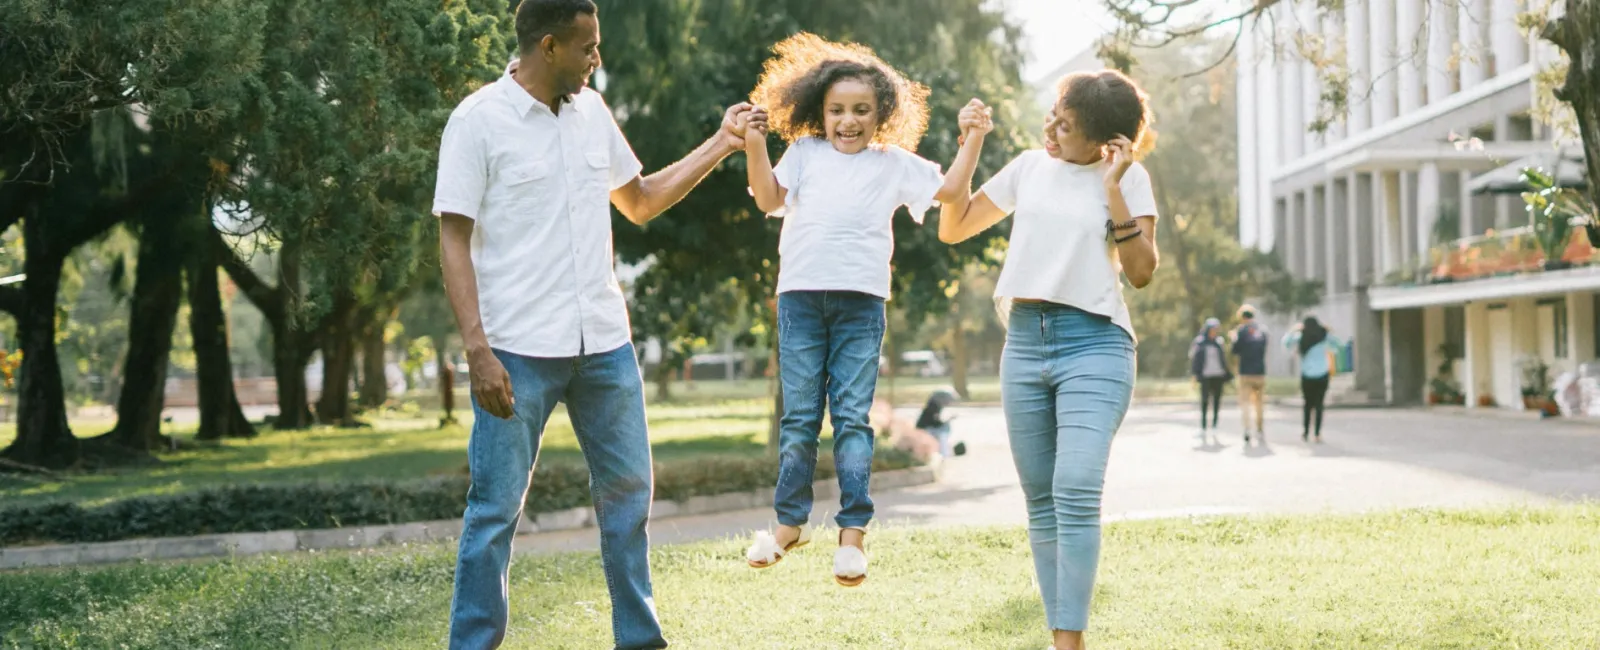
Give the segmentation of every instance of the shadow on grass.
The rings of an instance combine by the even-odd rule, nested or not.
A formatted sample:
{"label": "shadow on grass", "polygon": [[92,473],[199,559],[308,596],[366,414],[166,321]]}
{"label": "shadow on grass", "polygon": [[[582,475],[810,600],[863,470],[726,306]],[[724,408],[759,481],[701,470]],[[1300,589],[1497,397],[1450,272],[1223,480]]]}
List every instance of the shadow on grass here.
{"label": "shadow on grass", "polygon": [[1020,596],[1011,598],[980,615],[966,627],[964,637],[984,640],[987,648],[1003,648],[1019,650],[1038,650],[1041,642],[1048,642],[1049,638],[1041,599],[1036,596]]}

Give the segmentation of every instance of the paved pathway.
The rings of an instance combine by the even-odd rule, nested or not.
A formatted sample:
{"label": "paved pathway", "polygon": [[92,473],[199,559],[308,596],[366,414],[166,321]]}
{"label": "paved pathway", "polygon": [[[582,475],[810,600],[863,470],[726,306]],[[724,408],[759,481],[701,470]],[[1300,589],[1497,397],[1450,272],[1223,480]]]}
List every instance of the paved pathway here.
{"label": "paved pathway", "polygon": [[[1299,410],[1270,408],[1268,421],[1269,445],[1244,447],[1237,432],[1238,414],[1225,406],[1222,445],[1200,445],[1193,406],[1171,404],[1136,404],[1114,443],[1103,507],[1108,520],[1214,513],[1348,512],[1387,508],[1429,506],[1455,507],[1600,498],[1600,428],[1594,425],[1393,409],[1331,410],[1326,415],[1323,445],[1307,445],[1298,440]],[[876,494],[878,524],[933,526],[1025,523],[1025,515],[1000,411],[994,408],[960,409],[954,432],[970,446],[970,454],[946,462],[944,479],[938,484]],[[760,509],[653,522],[652,539],[657,544],[746,535],[750,529],[771,526],[771,510]],[[593,529],[520,537],[519,551],[589,550],[598,544]]]}

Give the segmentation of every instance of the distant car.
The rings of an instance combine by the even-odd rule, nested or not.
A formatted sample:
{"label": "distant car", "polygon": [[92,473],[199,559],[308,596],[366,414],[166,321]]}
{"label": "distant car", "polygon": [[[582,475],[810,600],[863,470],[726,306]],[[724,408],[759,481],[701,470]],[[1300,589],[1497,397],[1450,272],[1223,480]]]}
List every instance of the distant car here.
{"label": "distant car", "polygon": [[[912,374],[919,377],[940,377],[948,374],[948,368],[936,352],[931,350],[903,351],[898,369],[904,374]],[[887,357],[881,355],[879,360],[880,374],[888,374],[890,370]]]}

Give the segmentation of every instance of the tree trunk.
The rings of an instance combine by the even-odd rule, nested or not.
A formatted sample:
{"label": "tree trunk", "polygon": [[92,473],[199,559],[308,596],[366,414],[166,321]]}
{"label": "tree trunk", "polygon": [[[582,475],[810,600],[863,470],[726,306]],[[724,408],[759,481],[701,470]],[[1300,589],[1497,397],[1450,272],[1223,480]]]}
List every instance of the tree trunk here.
{"label": "tree trunk", "polygon": [[454,403],[453,383],[454,377],[454,366],[450,361],[446,344],[443,336],[433,337],[437,373],[443,414],[441,421],[441,427],[457,422],[453,415]]}
{"label": "tree trunk", "polygon": [[1555,96],[1570,105],[1574,113],[1586,160],[1588,185],[1587,194],[1593,205],[1600,206],[1600,3],[1593,0],[1565,0],[1565,15],[1546,26],[1543,37],[1561,48],[1568,55],[1569,65],[1563,85],[1555,91]]}
{"label": "tree trunk", "polygon": [[357,333],[355,323],[357,319],[354,296],[342,291],[334,297],[333,313],[329,315],[329,325],[323,336],[323,375],[322,392],[317,404],[316,415],[318,423],[353,427],[356,423],[350,408],[350,382],[355,363],[356,341]]}
{"label": "tree trunk", "polygon": [[287,243],[279,251],[279,282],[277,293],[276,317],[269,314],[268,319],[272,326],[273,338],[274,373],[277,386],[279,413],[274,421],[274,429],[303,429],[309,427],[312,421],[305,375],[305,369],[312,351],[299,312],[298,295],[300,291],[298,247]]}
{"label": "tree trunk", "polygon": [[27,278],[21,285],[21,305],[14,312],[23,356],[18,373],[18,404],[17,437],[0,456],[13,461],[53,469],[73,466],[80,457],[80,444],[69,428],[55,338],[56,299],[61,277],[63,258],[59,252],[48,250],[43,219],[35,214],[23,219],[25,255],[24,268]]}
{"label": "tree trunk", "polygon": [[367,325],[362,335],[362,367],[359,405],[364,409],[374,409],[382,406],[388,399],[388,390],[386,372],[385,345],[384,339],[387,322],[381,319],[375,319]]}
{"label": "tree trunk", "polygon": [[218,277],[217,251],[211,246],[199,245],[191,252],[187,271],[190,309],[190,326],[197,365],[197,383],[200,417],[197,439],[204,440],[253,437],[258,434],[243,412],[234,387],[225,310],[222,305]]}
{"label": "tree trunk", "polygon": [[165,441],[160,432],[161,416],[168,365],[181,297],[183,256],[175,249],[176,234],[170,213],[148,217],[140,235],[140,246],[129,328],[129,345],[124,365],[124,382],[118,402],[118,421],[114,429],[96,440],[125,449],[137,456],[162,447]]}
{"label": "tree trunk", "polygon": [[964,315],[962,309],[962,297],[959,292],[966,290],[961,288],[952,303],[953,325],[951,348],[952,357],[951,362],[951,376],[954,389],[963,400],[970,400],[970,395],[968,378],[969,366],[969,353],[967,335],[964,325]]}
{"label": "tree trunk", "polygon": [[654,378],[656,383],[657,388],[656,401],[661,402],[665,402],[671,399],[670,389],[672,378],[673,369],[672,364],[668,362],[668,355],[663,351],[662,359],[657,365]]}

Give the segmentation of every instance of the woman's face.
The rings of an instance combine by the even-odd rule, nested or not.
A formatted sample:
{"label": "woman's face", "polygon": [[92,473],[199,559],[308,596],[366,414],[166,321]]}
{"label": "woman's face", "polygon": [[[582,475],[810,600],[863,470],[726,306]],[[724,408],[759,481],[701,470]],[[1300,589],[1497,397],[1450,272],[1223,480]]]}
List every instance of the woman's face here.
{"label": "woman's face", "polygon": [[1220,327],[1216,326],[1212,326],[1207,329],[1207,336],[1211,338],[1216,338],[1220,336]]}
{"label": "woman's face", "polygon": [[1104,143],[1089,140],[1078,126],[1078,121],[1075,112],[1058,104],[1046,118],[1044,133],[1045,149],[1050,157],[1077,164],[1086,164],[1098,161],[1103,155]]}

